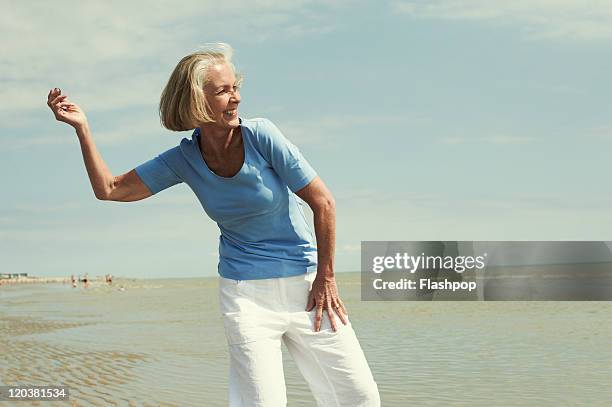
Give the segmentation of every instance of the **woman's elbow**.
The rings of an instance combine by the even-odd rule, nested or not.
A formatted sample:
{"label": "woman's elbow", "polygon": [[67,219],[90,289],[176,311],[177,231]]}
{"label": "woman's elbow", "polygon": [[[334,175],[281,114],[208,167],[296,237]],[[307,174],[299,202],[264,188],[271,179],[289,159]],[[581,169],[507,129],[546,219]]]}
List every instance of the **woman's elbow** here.
{"label": "woman's elbow", "polygon": [[308,203],[313,212],[326,211],[335,212],[335,200],[332,194],[318,177],[308,185],[296,193],[302,200]]}
{"label": "woman's elbow", "polygon": [[99,200],[105,201],[114,200],[115,190],[114,185],[114,181],[112,185],[107,187],[103,189],[101,188],[94,190],[95,197]]}
{"label": "woman's elbow", "polygon": [[316,200],[314,207],[312,209],[314,213],[319,211],[325,213],[335,213],[335,200],[332,195],[327,195]]}
{"label": "woman's elbow", "polygon": [[113,176],[111,180],[102,187],[98,188],[94,191],[95,195],[98,200],[107,201],[113,201],[118,200],[117,197],[121,180],[118,176]]}
{"label": "woman's elbow", "polygon": [[335,200],[333,196],[329,195],[326,199],[325,202],[325,206],[331,210],[335,211],[336,205],[336,204]]}
{"label": "woman's elbow", "polygon": [[108,193],[100,191],[94,191],[95,196],[98,200],[105,201],[109,200],[110,196]]}

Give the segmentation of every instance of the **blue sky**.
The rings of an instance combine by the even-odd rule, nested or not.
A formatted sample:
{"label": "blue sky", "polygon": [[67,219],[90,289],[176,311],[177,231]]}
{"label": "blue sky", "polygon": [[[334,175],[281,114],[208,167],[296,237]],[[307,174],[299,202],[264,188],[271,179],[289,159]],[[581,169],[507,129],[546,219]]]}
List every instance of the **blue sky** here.
{"label": "blue sky", "polygon": [[612,223],[609,156],[612,145],[612,1],[540,0],[507,2],[446,0],[390,2],[185,1],[175,5],[170,2],[28,2],[4,4],[0,28],[3,56],[0,66],[0,168],[4,185],[0,209],[1,270],[51,276],[83,272],[139,277],[188,277],[216,275],[218,227],[206,216],[189,187],[180,184],[144,201],[128,203],[100,202],[94,198],[73,129],[55,120],[45,104],[48,89],[58,86],[86,111],[97,145],[113,174],[122,174],[190,136],[190,132],[174,133],[161,128],[157,114],[159,95],[177,61],[206,42],[225,41],[235,48],[235,64],[245,75],[240,116],[271,118],[299,148],[331,189],[337,201],[336,271],[359,270],[361,240],[611,240]]}

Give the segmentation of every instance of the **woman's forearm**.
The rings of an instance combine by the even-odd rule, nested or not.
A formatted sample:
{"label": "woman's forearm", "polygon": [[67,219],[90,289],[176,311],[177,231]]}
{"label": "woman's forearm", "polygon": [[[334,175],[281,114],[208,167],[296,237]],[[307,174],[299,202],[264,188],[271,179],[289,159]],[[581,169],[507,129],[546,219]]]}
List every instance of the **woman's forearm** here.
{"label": "woman's forearm", "polygon": [[320,206],[313,210],[314,218],[314,225],[317,244],[318,257],[317,278],[329,278],[334,277],[334,264],[336,217],[335,210],[335,205],[332,201]]}
{"label": "woman's forearm", "polygon": [[77,136],[79,140],[84,161],[87,172],[95,195],[99,199],[106,199],[112,186],[113,176],[103,160],[97,149],[88,125],[84,125],[76,127]]}

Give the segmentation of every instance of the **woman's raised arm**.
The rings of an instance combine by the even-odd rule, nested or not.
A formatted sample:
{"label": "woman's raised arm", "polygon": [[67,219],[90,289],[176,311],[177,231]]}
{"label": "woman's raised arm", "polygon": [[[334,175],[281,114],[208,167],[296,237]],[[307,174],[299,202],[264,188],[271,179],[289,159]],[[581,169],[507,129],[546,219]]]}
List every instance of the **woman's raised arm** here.
{"label": "woman's raised arm", "polygon": [[54,88],[49,92],[47,104],[54,114],[56,120],[66,123],[75,129],[78,137],[86,169],[96,198],[103,200],[123,201],[123,202],[140,200],[152,196],[151,192],[138,176],[134,170],[119,176],[113,176],[103,160],[97,149],[90,131],[85,113],[79,106],[69,101],[66,95],[62,95],[60,89]]}

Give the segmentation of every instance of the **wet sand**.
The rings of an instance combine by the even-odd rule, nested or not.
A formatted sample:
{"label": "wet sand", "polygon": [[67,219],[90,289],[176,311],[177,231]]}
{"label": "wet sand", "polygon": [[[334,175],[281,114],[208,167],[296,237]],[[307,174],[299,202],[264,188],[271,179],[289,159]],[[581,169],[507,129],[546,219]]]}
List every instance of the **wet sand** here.
{"label": "wet sand", "polygon": [[[71,390],[72,406],[91,405],[137,405],[127,400],[122,400],[113,392],[106,397],[94,388],[103,385],[112,391],[115,386],[124,385],[134,378],[131,371],[136,363],[147,361],[147,356],[142,354],[111,351],[92,351],[74,350],[65,346],[47,344],[39,341],[17,339],[23,335],[31,335],[88,325],[83,323],[53,322],[6,316],[0,319],[0,345],[6,365],[1,374],[2,382],[7,384],[58,385],[67,385]],[[69,403],[57,401],[33,402],[35,401],[21,402],[19,405],[66,405]]]}

